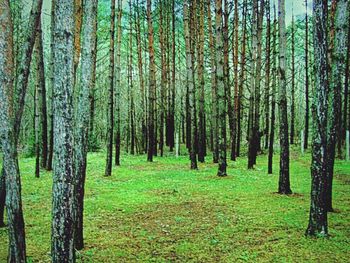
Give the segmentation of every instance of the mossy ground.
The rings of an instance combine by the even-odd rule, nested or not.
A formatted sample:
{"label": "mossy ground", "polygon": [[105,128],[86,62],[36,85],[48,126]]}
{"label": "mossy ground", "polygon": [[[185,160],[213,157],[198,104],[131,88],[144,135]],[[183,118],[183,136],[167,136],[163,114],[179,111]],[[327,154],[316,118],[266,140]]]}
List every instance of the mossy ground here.
{"label": "mossy ground", "polygon": [[[343,161],[336,161],[334,189],[334,206],[337,212],[329,214],[329,226],[330,238],[326,239],[305,238],[304,234],[308,221],[310,184],[310,155],[300,156],[294,152],[291,157],[291,185],[294,195],[284,196],[276,194],[278,179],[278,155],[274,160],[274,175],[267,175],[267,156],[259,156],[256,170],[246,171],[246,157],[239,158],[237,162],[229,162],[228,177],[219,179],[216,175],[217,165],[211,163],[211,156],[207,156],[207,163],[199,165],[199,171],[189,171],[189,161],[187,155],[176,158],[170,155],[162,158],[156,157],[153,163],[146,162],[146,156],[122,156],[122,167],[114,167],[112,177],[104,177],[105,153],[95,153],[88,156],[88,163],[85,204],[85,249],[77,254],[78,262],[242,262],[349,262],[350,246],[350,164]],[[50,262],[50,251],[51,189],[52,185],[51,174],[43,171],[39,179],[34,177],[34,158],[25,158],[20,161],[22,179],[23,203],[26,228],[27,252],[30,262]],[[0,262],[5,262],[7,254],[7,230],[3,228],[0,232]]]}

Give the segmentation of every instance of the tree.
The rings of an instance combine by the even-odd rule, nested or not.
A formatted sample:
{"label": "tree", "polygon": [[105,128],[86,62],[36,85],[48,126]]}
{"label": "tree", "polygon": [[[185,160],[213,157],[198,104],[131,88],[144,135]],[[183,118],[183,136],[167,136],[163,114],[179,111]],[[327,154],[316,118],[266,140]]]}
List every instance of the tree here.
{"label": "tree", "polygon": [[304,143],[304,149],[308,149],[309,119],[309,35],[308,14],[308,2],[309,1],[305,0],[305,6],[306,10],[305,19],[305,122]]}
{"label": "tree", "polygon": [[275,123],[275,119],[276,97],[277,74],[276,62],[277,56],[277,20],[275,3],[273,7],[274,11],[273,31],[272,40],[272,69],[273,75],[272,79],[271,102],[271,116],[270,127],[269,140],[268,161],[268,174],[272,174],[273,170],[273,161],[274,145]]}
{"label": "tree", "polygon": [[291,121],[290,140],[290,144],[294,144],[295,130],[295,27],[294,16],[292,13],[292,23],[291,27],[292,33],[291,31],[292,51],[292,69],[291,76],[292,74],[291,94]]}
{"label": "tree", "polygon": [[286,92],[287,88],[286,77],[286,43],[285,20],[285,0],[279,0],[279,53],[279,111],[280,133],[280,167],[279,184],[278,193],[283,194],[291,194],[289,174],[289,143],[288,128],[287,105],[287,99]]}
{"label": "tree", "polygon": [[345,73],[346,49],[348,43],[346,35],[347,34],[349,7],[348,1],[342,0],[338,0],[336,3],[336,8],[334,20],[335,31],[334,40],[334,46],[332,51],[331,49],[331,70],[330,74],[331,78],[330,83],[328,109],[328,129],[327,152],[328,156],[327,161],[328,161],[327,166],[326,201],[325,199],[326,210],[329,212],[333,211],[332,202],[332,186],[336,145],[337,141],[341,143],[340,137],[337,138],[338,132],[341,128],[341,123],[339,119],[341,116],[341,108],[343,80],[343,76]]}
{"label": "tree", "polygon": [[147,0],[147,11],[148,33],[148,38],[149,60],[149,99],[148,97],[149,102],[148,107],[149,107],[148,124],[148,161],[151,162],[153,161],[154,148],[155,142],[154,114],[156,94],[156,84],[155,69],[154,46],[153,30],[152,7],[152,0]]}
{"label": "tree", "polygon": [[190,15],[189,14],[189,2],[186,0],[184,2],[184,32],[185,36],[186,54],[187,83],[189,98],[189,112],[190,124],[191,130],[190,128],[191,137],[190,135],[191,142],[189,152],[190,150],[191,169],[197,169],[197,159],[195,146],[196,138],[196,130],[195,113],[196,115],[195,108],[195,89],[194,85],[193,62],[193,54],[191,51],[191,45],[189,19]]}
{"label": "tree", "polygon": [[218,176],[227,176],[226,169],[227,165],[226,160],[226,103],[224,81],[223,44],[223,39],[222,16],[222,0],[216,0],[216,17],[215,21],[216,45],[216,64],[217,72],[216,76],[217,84],[217,90],[219,129],[218,137],[219,145],[219,149]]}
{"label": "tree", "polygon": [[79,250],[84,247],[83,228],[83,219],[84,201],[85,183],[87,162],[88,140],[90,117],[90,97],[93,89],[94,59],[96,50],[97,12],[97,0],[86,0],[83,6],[82,37],[81,77],[79,93],[79,101],[76,112],[75,121],[74,148],[74,162],[75,198],[75,208],[76,212],[75,223],[75,248]]}
{"label": "tree", "polygon": [[267,23],[266,28],[266,56],[265,77],[265,128],[265,149],[268,149],[269,141],[269,128],[270,100],[270,77],[271,49],[271,28],[270,7],[270,1],[267,1],[266,8],[266,19]]}
{"label": "tree", "polygon": [[213,161],[214,163],[218,163],[218,154],[219,156],[218,149],[218,117],[217,119],[218,113],[217,95],[216,76],[216,53],[215,49],[216,49],[215,41],[212,30],[213,29],[212,24],[211,6],[211,2],[212,1],[208,0],[207,4],[208,16],[207,15],[208,23],[209,45],[210,49],[211,77],[212,104],[212,118],[211,122],[212,122],[213,145]]}
{"label": "tree", "polygon": [[22,208],[20,175],[19,171],[17,150],[16,143],[16,135],[13,124],[15,119],[14,110],[14,87],[13,83],[14,71],[13,38],[13,28],[11,15],[10,4],[8,0],[0,0],[0,7],[1,14],[0,19],[0,26],[2,29],[0,32],[0,131],[1,145],[3,153],[3,170],[2,174],[5,176],[6,194],[6,203],[8,223],[9,247],[8,262],[26,262],[26,250],[24,224]]}
{"label": "tree", "polygon": [[325,204],[325,200],[327,161],[328,156],[327,147],[327,117],[328,95],[329,84],[328,83],[328,63],[327,52],[328,46],[327,33],[327,18],[328,12],[327,1],[323,0],[315,0],[313,6],[314,32],[314,49],[316,81],[312,111],[314,121],[313,124],[313,138],[312,153],[311,176],[312,180],[311,185],[311,200],[309,222],[306,232],[308,236],[324,237],[328,235],[328,231],[327,212]]}
{"label": "tree", "polygon": [[117,51],[116,72],[116,131],[115,138],[116,142],[115,147],[115,164],[120,167],[120,146],[121,142],[120,129],[121,124],[120,113],[120,104],[121,78],[121,67],[120,63],[121,59],[121,42],[122,28],[121,24],[122,16],[122,0],[118,0],[118,8],[117,29]]}
{"label": "tree", "polygon": [[110,29],[110,35],[109,58],[109,92],[108,90],[109,96],[108,100],[107,121],[107,154],[106,163],[105,176],[111,176],[112,172],[112,165],[113,143],[114,117],[114,72],[115,68],[114,59],[114,51],[115,29],[115,0],[111,0],[111,6]]}
{"label": "tree", "polygon": [[54,96],[53,100],[54,106],[54,149],[53,172],[52,211],[52,234],[51,238],[52,242],[51,250],[53,262],[75,262],[74,235],[74,175],[73,171],[74,165],[73,150],[74,146],[73,133],[73,98],[74,76],[74,1],[66,0],[55,1],[54,12],[54,18],[55,24],[53,30],[54,38],[53,53],[54,61]]}

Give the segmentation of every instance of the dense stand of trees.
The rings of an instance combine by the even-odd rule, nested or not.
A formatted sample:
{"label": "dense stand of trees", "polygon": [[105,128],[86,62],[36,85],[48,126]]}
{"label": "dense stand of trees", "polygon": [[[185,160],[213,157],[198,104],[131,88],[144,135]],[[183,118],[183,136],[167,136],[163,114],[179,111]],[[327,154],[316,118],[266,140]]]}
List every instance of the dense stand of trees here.
{"label": "dense stand of trees", "polygon": [[[332,186],[335,157],[345,157],[346,131],[350,128],[349,89],[350,25],[350,2],[345,0],[333,0],[330,5],[324,0],[314,0],[312,16],[305,1],[306,15],[292,18],[291,24],[286,24],[285,1],[253,0],[178,1],[172,0],[117,0],[105,1],[89,0],[81,1],[51,0],[51,14],[49,19],[41,19],[42,1],[32,1],[30,15],[22,17],[21,5],[8,0],[0,0],[0,98],[0,134],[3,163],[0,181],[0,227],[5,226],[4,209],[6,204],[9,239],[9,262],[25,262],[26,255],[18,151],[36,155],[35,177],[40,177],[40,169],[53,170],[52,247],[52,261],[57,262],[75,262],[75,251],[84,248],[83,227],[84,195],[88,150],[106,149],[105,176],[111,176],[113,169],[113,153],[115,166],[123,165],[120,160],[123,154],[147,154],[147,161],[152,162],[156,156],[164,157],[180,153],[179,145],[186,147],[191,169],[200,169],[202,162],[218,163],[218,176],[230,175],[227,169],[232,161],[247,156],[249,170],[257,166],[257,157],[266,150],[268,173],[272,174],[273,154],[278,151],[280,157],[278,194],[291,194],[290,175],[290,147],[301,141],[305,150],[311,144],[312,163],[311,168],[312,182],[309,226],[305,234],[315,236],[327,236],[327,213],[333,211]],[[309,123],[312,123],[312,140],[309,140]]]}

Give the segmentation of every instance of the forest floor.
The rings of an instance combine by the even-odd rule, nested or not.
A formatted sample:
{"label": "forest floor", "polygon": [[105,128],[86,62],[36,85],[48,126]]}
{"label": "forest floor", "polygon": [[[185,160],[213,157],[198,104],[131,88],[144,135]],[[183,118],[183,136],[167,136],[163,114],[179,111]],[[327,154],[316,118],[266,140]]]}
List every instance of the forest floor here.
{"label": "forest floor", "polygon": [[[337,212],[329,214],[329,226],[330,238],[326,239],[305,238],[304,233],[308,222],[310,186],[310,155],[300,156],[292,151],[291,162],[291,185],[294,195],[284,196],[276,194],[278,182],[278,154],[274,160],[274,175],[267,175],[267,156],[259,156],[256,170],[246,171],[246,157],[239,158],[237,162],[229,162],[228,177],[219,179],[216,175],[217,165],[211,163],[211,156],[207,157],[208,162],[199,166],[199,171],[190,171],[188,156],[176,158],[170,155],[162,158],[156,157],[153,163],[146,162],[146,156],[122,156],[122,167],[114,167],[112,177],[104,177],[105,153],[89,153],[87,176],[85,206],[85,249],[77,254],[78,262],[247,262],[349,262],[350,248],[350,164],[343,161],[336,161],[334,189],[334,206]],[[23,158],[20,162],[22,178],[23,203],[26,228],[27,252],[30,262],[50,262],[51,188],[52,184],[51,174],[43,171],[40,179],[34,178],[34,166],[35,162],[33,158]],[[0,262],[6,262],[7,250],[7,230],[3,228],[0,231]]]}

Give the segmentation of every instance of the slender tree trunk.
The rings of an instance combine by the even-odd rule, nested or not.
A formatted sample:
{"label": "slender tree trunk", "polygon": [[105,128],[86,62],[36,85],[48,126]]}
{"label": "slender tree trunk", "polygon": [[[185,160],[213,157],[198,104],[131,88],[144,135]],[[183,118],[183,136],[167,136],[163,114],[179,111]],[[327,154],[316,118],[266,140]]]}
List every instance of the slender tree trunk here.
{"label": "slender tree trunk", "polygon": [[337,139],[338,131],[342,128],[338,118],[341,116],[341,103],[342,95],[341,95],[343,83],[343,76],[345,72],[346,49],[347,45],[346,39],[348,16],[350,4],[345,0],[339,0],[335,2],[337,6],[334,19],[335,32],[334,39],[334,46],[332,51],[331,49],[331,61],[332,65],[330,75],[331,79],[329,93],[328,112],[327,116],[328,120],[327,156],[327,173],[325,205],[328,212],[333,212],[332,201],[332,187],[334,167],[336,144],[338,140],[339,144],[341,138]]}
{"label": "slender tree trunk", "polygon": [[305,50],[305,122],[304,143],[304,149],[308,149],[309,119],[309,53],[309,35],[308,14],[308,4],[307,0],[305,0],[306,11],[305,22]]}
{"label": "slender tree trunk", "polygon": [[258,56],[257,57],[258,51],[258,38],[257,34],[258,28],[258,0],[253,0],[253,12],[252,17],[253,15],[252,24],[252,63],[251,72],[254,72],[255,74],[251,74],[251,86],[249,100],[249,112],[248,119],[249,117],[248,123],[249,121],[248,128],[248,169],[253,169],[256,162],[257,142],[256,138],[257,132],[254,130],[258,127],[254,124],[256,118],[254,114],[256,105],[256,90],[257,80],[254,76],[257,72],[256,70],[257,66]]}
{"label": "slender tree trunk", "polygon": [[120,158],[121,138],[121,129],[120,108],[121,102],[120,98],[121,86],[121,42],[122,28],[121,24],[122,16],[122,0],[118,0],[118,8],[117,29],[117,44],[116,73],[116,97],[115,95],[116,103],[116,124],[115,145],[115,165],[120,166]]}
{"label": "slender tree trunk", "polygon": [[226,100],[225,96],[224,75],[223,50],[223,39],[222,16],[222,0],[216,0],[216,17],[215,21],[216,35],[216,64],[217,72],[216,76],[217,82],[217,92],[218,108],[219,130],[219,135],[218,133],[219,141],[219,155],[218,176],[227,176],[226,169],[227,165],[226,160]]}
{"label": "slender tree trunk", "polygon": [[11,15],[10,4],[8,0],[0,0],[0,26],[2,29],[0,32],[0,134],[3,156],[3,170],[2,172],[5,177],[6,193],[6,202],[8,226],[9,243],[8,262],[26,262],[26,250],[24,224],[22,208],[21,191],[21,186],[16,143],[16,135],[13,128],[14,114],[13,110],[14,106],[13,99],[14,91],[13,78],[15,73],[14,68],[13,39],[13,28]]}
{"label": "slender tree trunk", "polygon": [[148,32],[149,66],[149,102],[148,131],[148,161],[152,163],[153,159],[155,142],[155,130],[154,126],[155,114],[154,114],[156,94],[156,86],[155,69],[154,46],[153,28],[152,9],[152,0],[147,0],[147,10]]}
{"label": "slender tree trunk", "polygon": [[204,70],[204,3],[202,0],[199,4],[199,29],[198,54],[198,75],[199,105],[199,131],[198,136],[199,141],[198,146],[198,161],[203,163],[205,161],[206,143],[206,138],[205,115],[205,96],[204,85],[205,87]]}
{"label": "slender tree trunk", "polygon": [[194,106],[195,99],[194,94],[195,86],[194,88],[193,69],[193,55],[191,51],[191,45],[189,23],[189,5],[188,0],[185,0],[184,5],[184,29],[186,49],[186,59],[187,75],[189,99],[189,111],[191,127],[191,143],[189,151],[190,151],[191,169],[197,169],[197,158],[195,148],[196,134],[195,125],[196,127],[195,118],[195,110]]}
{"label": "slender tree trunk", "polygon": [[328,47],[327,34],[327,1],[319,0],[315,0],[313,6],[314,32],[314,40],[316,80],[315,93],[312,110],[314,122],[313,123],[313,139],[312,154],[311,175],[312,179],[311,188],[311,199],[309,223],[306,231],[306,235],[320,237],[327,236],[328,234],[327,211],[325,201],[325,196],[327,172],[327,118],[328,94],[328,66],[327,51]]}
{"label": "slender tree trunk", "polygon": [[112,167],[113,145],[114,119],[114,72],[115,68],[114,59],[114,51],[115,29],[115,0],[111,0],[111,6],[110,29],[110,35],[109,58],[109,92],[108,90],[109,96],[108,100],[107,119],[107,156],[106,161],[105,176],[111,176],[112,172]]}
{"label": "slender tree trunk", "polygon": [[53,36],[54,38],[53,30],[54,32],[54,12],[55,0],[51,0],[51,14],[50,35],[50,51],[49,72],[49,85],[51,90],[50,99],[51,104],[50,115],[50,121],[49,148],[47,162],[47,170],[50,171],[52,170],[53,150],[54,135],[53,130],[53,116],[54,112],[53,97],[53,83],[54,75],[53,71],[54,65],[53,51],[54,41]]}
{"label": "slender tree trunk", "polygon": [[36,55],[35,64],[35,80],[34,101],[34,138],[35,160],[35,177],[38,178],[40,177],[40,144],[39,140],[40,134],[40,104],[39,99],[40,93],[39,88],[40,90],[40,80],[41,82],[39,75],[40,68],[39,67],[39,62],[37,54],[38,54],[38,42],[36,42],[35,55]]}
{"label": "slender tree trunk", "polygon": [[97,0],[88,0],[84,2],[83,11],[82,34],[82,43],[81,84],[79,91],[79,105],[78,103],[75,119],[74,154],[75,163],[74,166],[75,193],[75,249],[80,250],[84,247],[83,226],[84,197],[85,189],[85,183],[87,162],[88,140],[90,117],[90,100],[91,94],[94,88],[94,59],[96,55],[97,10]]}
{"label": "slender tree trunk", "polygon": [[212,128],[213,138],[213,162],[218,164],[218,117],[217,91],[216,78],[216,51],[215,38],[214,40],[212,29],[213,29],[212,24],[211,6],[211,2],[212,1],[208,0],[207,4],[208,16],[208,21],[209,43],[210,49],[211,59],[210,57],[211,65],[211,80],[212,102],[212,124],[213,130]]}
{"label": "slender tree trunk", "polygon": [[135,110],[134,95],[133,74],[133,43],[132,38],[133,40],[133,34],[132,11],[132,5],[131,0],[129,0],[129,10],[130,8],[129,15],[129,67],[130,83],[129,87],[130,91],[130,130],[131,134],[130,147],[130,152],[133,156],[135,154],[136,140],[135,116]]}
{"label": "slender tree trunk", "polygon": [[169,122],[170,128],[169,141],[170,151],[172,151],[175,146],[175,132],[176,128],[175,121],[175,108],[176,86],[176,43],[176,37],[175,33],[176,27],[175,3],[175,0],[172,0],[172,66],[171,87],[171,99],[170,120],[170,124]]}
{"label": "slender tree trunk", "polygon": [[287,88],[286,75],[286,43],[285,20],[285,0],[279,0],[279,111],[280,133],[280,167],[279,184],[278,193],[283,194],[291,194],[289,174],[289,142],[288,129],[287,106],[287,99],[286,92]]}
{"label": "slender tree trunk", "polygon": [[238,139],[237,132],[237,120],[239,105],[239,95],[238,93],[239,89],[238,68],[238,58],[239,42],[238,35],[239,25],[238,4],[238,0],[234,0],[234,31],[234,35],[232,43],[233,43],[233,49],[232,47],[233,52],[234,76],[234,103],[233,116],[232,131],[231,152],[231,160],[235,161],[237,153],[236,151],[237,137]]}
{"label": "slender tree trunk", "polygon": [[40,108],[38,109],[40,113],[41,143],[41,167],[46,168],[47,164],[48,146],[47,129],[48,131],[47,124],[47,113],[46,96],[45,73],[43,48],[42,33],[41,24],[40,22],[37,31],[36,46],[36,58],[38,69],[38,75],[39,87],[38,92],[39,98],[39,104],[38,104]]}
{"label": "slender tree trunk", "polygon": [[73,153],[74,143],[73,124],[74,120],[73,115],[74,64],[74,2],[67,0],[55,1],[54,12],[54,20],[55,22],[53,34],[54,46],[53,45],[54,69],[54,135],[54,154],[53,166],[52,231],[51,239],[52,241],[51,253],[52,257],[52,262],[75,262],[74,235],[74,160]]}
{"label": "slender tree trunk", "polygon": [[291,120],[290,139],[290,144],[294,144],[295,130],[295,31],[294,14],[292,17],[292,30],[291,34],[292,48],[292,69],[291,76],[292,74],[291,93]]}
{"label": "slender tree trunk", "polygon": [[271,56],[270,52],[271,46],[271,29],[270,8],[270,1],[268,0],[266,6],[266,18],[267,22],[266,29],[266,56],[265,77],[265,132],[264,130],[265,138],[265,144],[264,148],[268,150],[269,142],[269,127],[270,123],[269,122],[270,118],[269,113],[270,115],[270,66],[271,60],[270,62]]}
{"label": "slender tree trunk", "polygon": [[239,91],[238,102],[238,106],[237,113],[238,111],[237,120],[237,140],[236,153],[237,157],[240,156],[241,141],[242,135],[242,131],[241,126],[243,114],[243,90],[245,79],[246,49],[246,36],[247,26],[246,28],[247,20],[247,2],[248,1],[244,0],[243,5],[243,12],[242,16],[243,18],[243,26],[242,24],[243,30],[242,37],[241,58],[241,70],[239,78]]}
{"label": "slender tree trunk", "polygon": [[163,8],[163,0],[162,0],[160,1],[159,2],[159,34],[161,62],[161,88],[160,93],[161,91],[160,98],[160,115],[159,136],[159,145],[160,155],[163,156],[164,146],[164,126],[165,112],[166,110],[165,105],[165,101],[167,82],[166,61],[166,49],[164,36],[163,29],[164,20],[163,17],[163,11],[165,14],[165,10]]}

